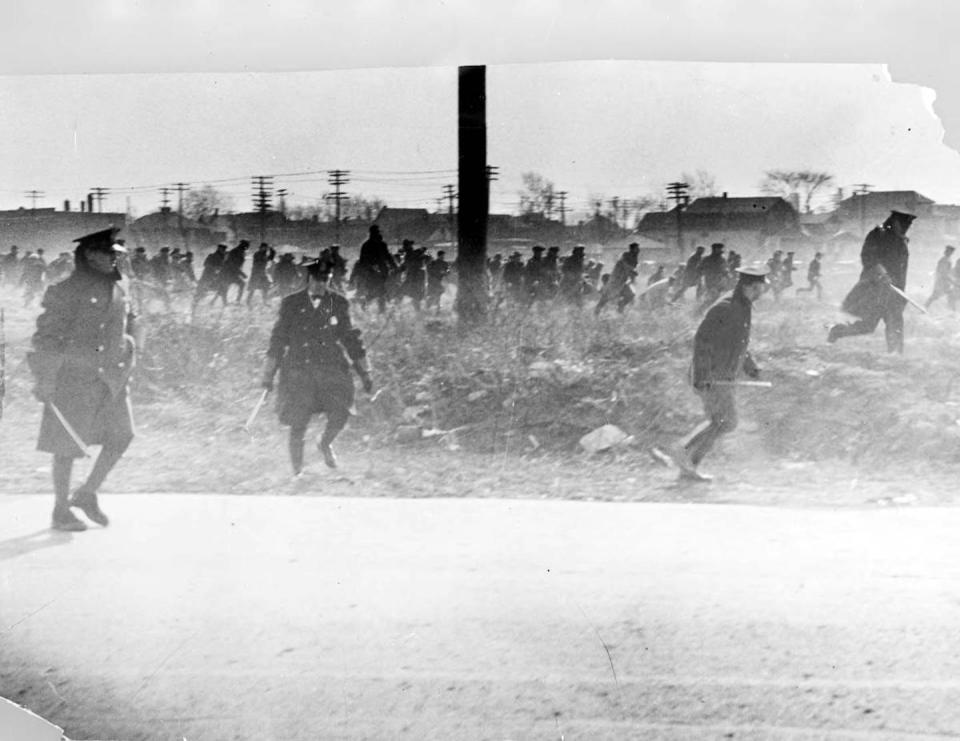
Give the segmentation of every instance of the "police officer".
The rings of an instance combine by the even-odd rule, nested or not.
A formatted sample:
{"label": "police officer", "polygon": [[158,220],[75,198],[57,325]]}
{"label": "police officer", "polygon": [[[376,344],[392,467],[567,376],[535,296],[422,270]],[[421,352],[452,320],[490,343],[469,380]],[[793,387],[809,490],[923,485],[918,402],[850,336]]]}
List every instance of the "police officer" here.
{"label": "police officer", "polygon": [[739,268],[738,281],[731,295],[719,301],[708,310],[695,335],[691,374],[693,387],[701,398],[707,419],[671,450],[653,449],[654,456],[659,460],[679,468],[681,478],[696,481],[709,481],[710,477],[697,471],[697,467],[721,435],[731,432],[737,425],[735,382],[741,370],[753,379],[759,376],[759,370],[748,351],[752,314],[752,304],[766,289],[766,270],[752,268]]}
{"label": "police officer", "polygon": [[873,333],[880,321],[884,321],[888,352],[903,353],[903,313],[906,302],[891,286],[903,291],[906,285],[909,256],[907,232],[916,216],[893,210],[881,226],[876,227],[866,236],[861,252],[862,271],[858,282],[846,297],[842,305],[844,311],[860,318],[855,322],[834,325],[829,331],[828,342],[832,343],[843,337]]}
{"label": "police officer", "polygon": [[370,371],[359,329],[353,328],[347,298],[329,289],[332,268],[325,260],[316,260],[306,266],[307,284],[305,289],[289,295],[282,300],[277,321],[273,329],[262,376],[262,386],[269,390],[273,388],[274,378],[279,370],[277,409],[280,423],[289,427],[289,453],[294,475],[299,476],[303,469],[304,437],[313,414],[326,414],[326,427],[317,444],[327,466],[334,469],[338,463],[331,444],[347,423],[354,400],[354,385],[350,371],[351,365],[358,374],[367,394],[373,389]]}
{"label": "police officer", "polygon": [[[52,528],[70,531],[86,530],[86,524],[71,512],[70,507],[77,507],[92,521],[104,527],[110,522],[99,506],[97,491],[135,436],[127,388],[135,353],[133,318],[120,279],[116,256],[126,250],[113,240],[116,230],[112,228],[76,239],[75,270],[68,278],[46,289],[28,360],[36,382],[33,394],[45,404],[37,449],[53,454],[54,505]],[[84,446],[103,445],[87,480],[69,497],[73,459],[85,454]]]}

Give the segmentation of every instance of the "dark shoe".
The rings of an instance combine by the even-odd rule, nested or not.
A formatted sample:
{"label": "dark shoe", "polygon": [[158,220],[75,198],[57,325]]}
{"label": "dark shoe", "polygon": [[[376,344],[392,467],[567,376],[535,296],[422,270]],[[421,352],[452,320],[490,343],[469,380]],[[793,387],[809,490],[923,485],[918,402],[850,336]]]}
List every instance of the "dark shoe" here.
{"label": "dark shoe", "polygon": [[333,469],[337,468],[337,459],[330,445],[322,442],[318,442],[318,448],[322,455],[325,463],[329,468]]}
{"label": "dark shoe", "polygon": [[82,490],[77,490],[69,501],[69,505],[80,509],[88,519],[97,524],[104,527],[109,526],[109,519],[99,507],[96,493]]}
{"label": "dark shoe", "polygon": [[698,472],[694,469],[687,470],[682,468],[679,475],[679,479],[685,481],[693,483],[708,483],[714,480],[712,476]]}
{"label": "dark shoe", "polygon": [[55,530],[66,531],[83,531],[87,529],[87,525],[73,514],[67,506],[55,507],[52,515],[51,528]]}

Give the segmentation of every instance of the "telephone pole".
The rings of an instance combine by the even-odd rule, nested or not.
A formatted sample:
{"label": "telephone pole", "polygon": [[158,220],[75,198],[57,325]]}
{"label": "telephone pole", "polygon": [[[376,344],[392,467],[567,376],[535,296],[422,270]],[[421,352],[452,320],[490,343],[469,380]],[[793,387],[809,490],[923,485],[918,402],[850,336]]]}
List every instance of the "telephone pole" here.
{"label": "telephone pole", "polygon": [[451,184],[443,185],[444,197],[448,202],[448,223],[451,237],[451,241],[453,241],[456,229],[455,230],[454,213],[454,199],[456,196],[455,186]]}
{"label": "telephone pole", "polygon": [[489,211],[489,170],[487,166],[486,66],[458,66],[458,176],[459,210],[457,216],[457,258],[458,284],[456,310],[459,322],[464,326],[477,325],[486,318],[488,307],[486,279],[487,231]]}
{"label": "telephone pole", "polygon": [[161,187],[160,192],[162,197],[161,206],[161,210],[165,210],[169,208],[169,193],[173,190],[169,187]]}
{"label": "telephone pole", "polygon": [[279,211],[281,215],[285,215],[286,206],[285,202],[285,198],[288,193],[286,189],[281,188],[276,191],[279,201],[278,205]]}
{"label": "telephone pole", "polygon": [[44,197],[44,192],[34,189],[25,192],[25,196],[31,200],[31,210],[36,210],[36,202],[38,198]]}
{"label": "telephone pole", "polygon": [[188,183],[180,182],[173,184],[178,194],[178,229],[181,239],[182,246],[186,251],[187,243],[186,233],[183,222],[183,198],[184,192],[188,189],[189,185]]}
{"label": "telephone pole", "polygon": [[556,193],[556,195],[560,202],[559,206],[561,225],[565,227],[566,208],[565,203],[568,192],[566,191],[560,191]]}
{"label": "telephone pole", "polygon": [[667,185],[668,197],[674,201],[676,205],[677,223],[677,238],[678,250],[682,259],[684,254],[684,250],[682,234],[682,209],[689,201],[689,197],[686,191],[690,188],[689,184],[681,182],[672,182]]}
{"label": "telephone pole", "polygon": [[91,189],[93,196],[97,203],[97,209],[98,213],[102,213],[102,202],[104,198],[109,192],[109,188],[101,187],[95,187]]}
{"label": "telephone pole", "polygon": [[328,171],[328,183],[334,187],[334,193],[324,197],[335,202],[335,243],[340,244],[341,203],[345,200],[348,194],[342,190],[342,186],[349,183],[349,179],[350,171],[337,169]]}
{"label": "telephone pole", "polygon": [[272,209],[273,176],[252,176],[252,183],[254,188],[253,195],[253,202],[254,208],[260,215],[259,221],[260,225],[260,242],[264,242],[266,233],[266,220],[268,212]]}

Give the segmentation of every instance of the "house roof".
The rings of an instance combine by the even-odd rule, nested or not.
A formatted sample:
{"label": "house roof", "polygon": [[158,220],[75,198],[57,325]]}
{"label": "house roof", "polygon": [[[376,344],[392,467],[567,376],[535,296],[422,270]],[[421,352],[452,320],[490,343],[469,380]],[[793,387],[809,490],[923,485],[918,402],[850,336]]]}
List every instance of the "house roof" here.
{"label": "house roof", "polygon": [[862,202],[866,206],[876,205],[877,207],[908,203],[913,204],[935,204],[933,200],[913,190],[900,190],[898,191],[876,191],[849,196],[839,203],[838,207],[857,205]]}
{"label": "house roof", "polygon": [[784,199],[778,196],[768,197],[704,197],[696,199],[684,210],[684,214],[734,214],[741,215],[762,213],[785,206],[793,210],[792,206]]}

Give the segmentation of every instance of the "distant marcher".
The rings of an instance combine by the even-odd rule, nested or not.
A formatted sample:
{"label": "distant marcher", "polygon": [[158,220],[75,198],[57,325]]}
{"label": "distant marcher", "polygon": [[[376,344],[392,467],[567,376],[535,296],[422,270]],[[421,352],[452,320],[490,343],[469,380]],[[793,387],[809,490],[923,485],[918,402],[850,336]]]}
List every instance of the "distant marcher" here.
{"label": "distant marcher", "polygon": [[438,313],[440,309],[441,299],[445,289],[444,283],[450,269],[450,265],[445,259],[445,251],[437,251],[437,256],[427,264],[427,289],[426,304],[428,308],[434,308]]}
{"label": "distant marcher", "polygon": [[845,324],[837,324],[830,328],[827,340],[832,343],[843,337],[873,333],[880,321],[884,321],[888,352],[902,353],[904,345],[903,328],[903,313],[906,303],[905,299],[892,289],[891,285],[903,291],[906,285],[909,254],[907,232],[914,219],[914,215],[896,211],[892,211],[883,224],[872,229],[865,239],[861,252],[862,271],[858,282],[845,298],[842,307],[844,311],[858,317],[858,321]]}
{"label": "distant marcher", "polygon": [[520,252],[516,251],[509,256],[502,269],[502,284],[504,288],[506,298],[515,303],[519,304],[524,303],[524,264],[522,260],[522,256]]}
{"label": "distant marcher", "polygon": [[300,476],[303,467],[304,439],[311,417],[316,414],[326,414],[325,429],[317,444],[327,466],[334,469],[338,464],[331,444],[348,421],[354,401],[354,384],[350,370],[352,364],[368,394],[372,389],[370,371],[359,329],[353,329],[347,298],[328,289],[332,267],[324,261],[317,260],[307,266],[307,285],[304,290],[289,295],[282,300],[277,321],[272,332],[262,377],[262,387],[273,389],[274,378],[279,369],[277,408],[280,423],[289,427],[289,454],[294,476]]}
{"label": "distant marcher", "polygon": [[197,284],[194,296],[194,307],[209,292],[215,293],[214,300],[219,292],[220,276],[226,258],[227,244],[219,244],[204,260],[200,277]]}
{"label": "distant marcher", "polygon": [[[47,288],[32,340],[33,352],[27,357],[35,379],[34,396],[45,404],[37,449],[53,454],[53,482],[55,501],[51,524],[54,529],[74,531],[86,530],[86,525],[69,510],[76,506],[92,521],[105,527],[110,521],[100,508],[97,491],[135,436],[127,386],[135,355],[133,321],[115,262],[122,247],[112,241],[116,230],[112,228],[76,239],[75,270],[68,278]],[[84,445],[103,445],[86,481],[69,497],[73,460],[85,453],[67,430],[67,423]],[[62,414],[66,423],[57,416],[54,407]]]}
{"label": "distant marcher", "polygon": [[727,288],[727,273],[726,260],[723,252],[726,246],[722,243],[712,243],[711,248],[711,253],[702,259],[700,266],[701,277],[703,288],[700,310],[705,310],[717,300]]}
{"label": "distant marcher", "polygon": [[427,265],[430,259],[426,254],[425,248],[414,248],[415,241],[411,240],[403,240],[404,252],[404,265],[402,287],[402,295],[410,298],[417,313],[421,311],[423,301],[426,296],[427,286]]}
{"label": "distant marcher", "polygon": [[634,301],[636,293],[632,285],[637,275],[637,267],[639,260],[639,244],[634,242],[628,246],[628,251],[624,252],[614,266],[609,279],[600,292],[600,297],[594,309],[595,315],[599,315],[606,304],[617,297],[617,309],[619,313],[623,313],[628,305]]}
{"label": "distant marcher", "polygon": [[736,404],[736,380],[741,371],[751,378],[758,378],[759,371],[748,350],[750,335],[753,303],[766,289],[765,271],[742,267],[738,272],[738,281],[731,295],[716,303],[708,310],[695,334],[691,376],[692,385],[701,398],[707,419],[678,444],[666,450],[654,448],[653,453],[660,461],[678,466],[681,478],[696,481],[709,481],[710,477],[697,471],[701,461],[712,448],[719,437],[734,430],[738,424]]}
{"label": "distant marcher", "polygon": [[938,261],[935,273],[935,282],[933,292],[926,302],[924,307],[929,308],[933,302],[942,296],[947,296],[950,311],[955,311],[956,305],[956,294],[953,276],[953,268],[951,261],[955,248],[951,245],[946,245],[943,256]]}
{"label": "distant marcher", "polygon": [[267,272],[276,255],[276,251],[265,242],[260,244],[252,256],[252,262],[250,276],[247,287],[247,305],[251,306],[255,291],[260,291],[263,304],[269,303],[269,296],[272,284]]}
{"label": "distant marcher", "polygon": [[683,297],[688,288],[696,288],[697,296],[701,295],[702,291],[700,287],[701,271],[701,262],[703,258],[705,250],[704,246],[697,246],[693,254],[688,258],[684,267],[682,280],[676,285],[676,289],[672,300],[676,301]]}
{"label": "distant marcher", "polygon": [[822,300],[822,288],[820,280],[822,273],[822,253],[816,252],[808,267],[807,276],[808,286],[798,288],[797,293],[816,291],[817,299]]}
{"label": "distant marcher", "polygon": [[9,252],[0,258],[0,272],[5,283],[10,286],[14,286],[18,285],[20,278],[20,260],[19,249],[17,245],[12,245]]}
{"label": "distant marcher", "polygon": [[228,291],[231,286],[236,285],[238,289],[236,303],[241,303],[246,283],[247,276],[243,269],[249,244],[248,240],[240,240],[237,246],[227,252],[218,276],[218,288],[217,297],[221,298],[224,305],[228,304]]}
{"label": "distant marcher", "polygon": [[21,262],[21,273],[20,284],[24,290],[24,307],[30,307],[37,295],[43,291],[47,270],[47,265],[43,255],[43,249],[39,248],[35,254],[27,253]]}
{"label": "distant marcher", "polygon": [[277,293],[282,297],[301,289],[303,283],[303,279],[294,261],[295,257],[293,253],[286,252],[281,254],[274,269],[274,285]]}
{"label": "distant marcher", "polygon": [[327,260],[331,268],[331,288],[338,293],[343,293],[346,287],[347,273],[347,260],[340,254],[340,244],[332,244],[329,248]]}
{"label": "distant marcher", "polygon": [[559,292],[564,301],[579,308],[583,306],[583,301],[587,288],[584,275],[584,267],[585,245],[576,245],[569,256],[565,259],[560,269]]}
{"label": "distant marcher", "polygon": [[368,238],[361,246],[359,256],[354,265],[351,282],[356,288],[358,300],[365,309],[367,302],[375,301],[381,314],[386,310],[388,280],[397,270],[397,264],[382,236],[378,226],[374,225],[369,228]]}

